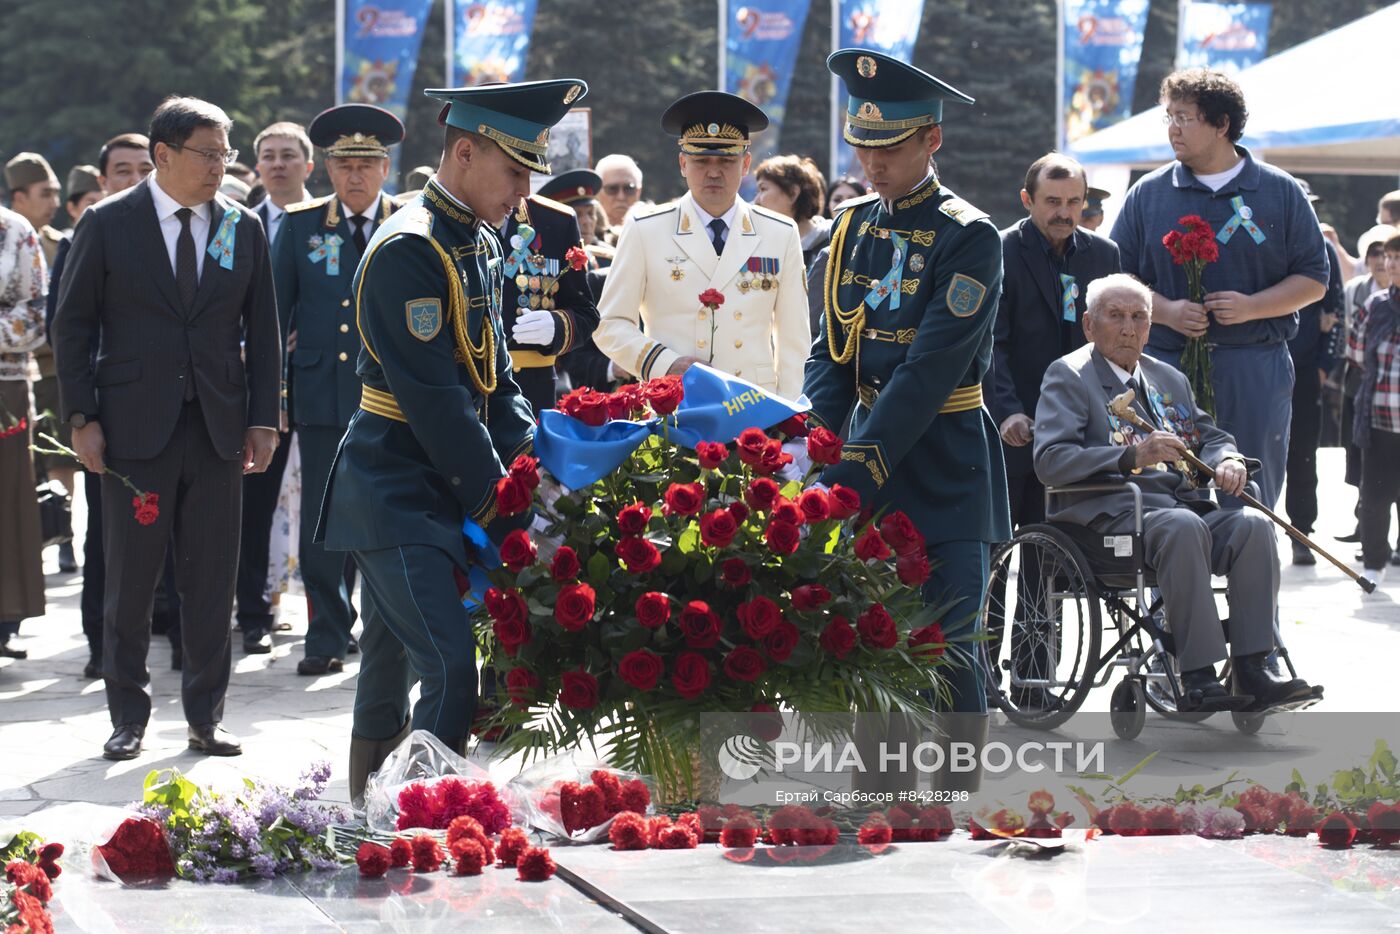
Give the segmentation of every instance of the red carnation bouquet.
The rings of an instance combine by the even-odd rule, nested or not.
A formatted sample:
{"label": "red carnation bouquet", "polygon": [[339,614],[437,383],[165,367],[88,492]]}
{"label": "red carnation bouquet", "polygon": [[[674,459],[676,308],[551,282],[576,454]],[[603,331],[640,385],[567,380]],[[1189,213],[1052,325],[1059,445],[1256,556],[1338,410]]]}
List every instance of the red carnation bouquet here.
{"label": "red carnation bouquet", "polygon": [[[550,754],[600,740],[610,748],[612,766],[658,777],[665,791],[695,787],[700,712],[925,709],[919,691],[942,689],[941,667],[951,663],[938,621],[949,608],[924,605],[919,588],[930,575],[923,536],[902,512],[872,517],[854,489],[783,482],[777,474],[792,461],[783,441],[804,439],[815,472],[841,459],[841,439],[799,416],[767,430],[749,427],[729,443],[701,442],[694,451],[653,434],[615,471],[584,489],[566,490],[542,481],[532,458],[518,459],[498,488],[498,511],[508,514],[535,507],[536,531],[514,531],[505,541],[478,619],[478,639],[503,679],[496,724],[515,728],[503,742],[508,750]],[[560,401],[560,411],[591,426],[619,419],[644,420],[676,411],[684,395],[680,378],[664,377],[607,394],[581,388]]]}
{"label": "red carnation bouquet", "polygon": [[509,789],[513,801],[517,802],[516,821],[532,829],[572,843],[589,843],[607,839],[615,817],[628,812],[644,818],[652,812],[652,789],[641,775],[589,762],[566,754],[546,760],[526,770],[510,782]]}
{"label": "red carnation bouquet", "polygon": [[[1180,217],[1179,223],[1188,229],[1184,232],[1173,229],[1163,237],[1163,243],[1176,265],[1183,266],[1187,277],[1188,299],[1195,304],[1203,303],[1205,293],[1202,281],[1205,266],[1219,259],[1219,250],[1212,227],[1197,214]],[[1212,379],[1212,360],[1207,338],[1203,336],[1189,338],[1181,359],[1182,369],[1190,383],[1198,405],[1214,417],[1215,407]]]}

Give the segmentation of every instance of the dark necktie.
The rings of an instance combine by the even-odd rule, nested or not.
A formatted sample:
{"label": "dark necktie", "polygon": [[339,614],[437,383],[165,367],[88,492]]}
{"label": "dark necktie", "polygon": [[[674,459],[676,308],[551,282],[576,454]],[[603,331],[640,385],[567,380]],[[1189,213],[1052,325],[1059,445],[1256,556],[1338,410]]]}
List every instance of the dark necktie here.
{"label": "dark necktie", "polygon": [[723,220],[716,218],[710,222],[708,226],[712,234],[712,243],[717,256],[723,253],[727,230],[727,226]]}
{"label": "dark necktie", "polygon": [[181,229],[177,239],[176,262],[175,272],[178,291],[186,311],[190,310],[193,304],[198,284],[198,271],[194,239],[191,231],[190,220],[192,213],[191,209],[181,207],[176,213],[181,225]]}
{"label": "dark necktie", "polygon": [[1146,393],[1147,392],[1135,377],[1129,377],[1126,384],[1134,393],[1134,404],[1153,426],[1160,428],[1160,423],[1156,416],[1154,409]]}
{"label": "dark necktie", "polygon": [[349,218],[354,228],[352,239],[358,251],[362,254],[365,250],[367,244],[367,240],[364,231],[364,226],[366,223],[366,218],[360,215],[353,215]]}

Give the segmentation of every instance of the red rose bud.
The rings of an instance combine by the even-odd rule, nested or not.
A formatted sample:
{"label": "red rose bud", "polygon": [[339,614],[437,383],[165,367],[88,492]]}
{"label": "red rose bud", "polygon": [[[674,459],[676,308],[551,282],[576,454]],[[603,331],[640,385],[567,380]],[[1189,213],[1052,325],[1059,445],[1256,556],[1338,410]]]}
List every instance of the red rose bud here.
{"label": "red rose bud", "polygon": [[828,503],[830,518],[838,520],[844,520],[858,514],[861,508],[861,501],[858,492],[853,489],[839,485],[833,485],[828,491]]}
{"label": "red rose bud", "polygon": [[815,427],[807,437],[807,447],[808,455],[814,464],[823,465],[833,465],[840,462],[843,443],[841,438],[833,432],[823,427]]}
{"label": "red rose bud", "polygon": [[697,443],[696,452],[700,465],[703,469],[714,470],[720,467],[727,458],[729,453],[727,446],[717,442],[702,442]]}
{"label": "red rose bud", "polygon": [[1337,811],[1333,811],[1318,825],[1317,832],[1319,843],[1324,847],[1336,849],[1350,848],[1357,836],[1357,828],[1355,824],[1347,814]]}
{"label": "red rose bud", "polygon": [[775,602],[766,597],[759,596],[748,602],[737,606],[736,614],[746,635],[755,641],[760,641],[772,632],[782,618],[782,611]]}
{"label": "red rose bud", "polygon": [[745,646],[739,646],[734,649],[724,658],[724,673],[733,680],[751,682],[757,679],[766,669],[766,664],[761,654],[751,647]]}
{"label": "red rose bud", "polygon": [[687,646],[698,649],[710,648],[717,644],[721,631],[721,624],[719,618],[705,601],[691,600],[682,611],[680,621],[680,629],[686,640]]}
{"label": "red rose bud", "polygon": [[361,844],[356,853],[355,859],[360,875],[369,878],[376,878],[384,876],[390,867],[391,859],[389,850],[382,845],[366,841]]}
{"label": "red rose bud", "polygon": [[844,659],[855,647],[857,640],[857,634],[846,618],[837,616],[826,627],[821,634],[820,643],[823,650],[839,659]]}
{"label": "red rose bud", "polygon": [[736,501],[729,504],[727,509],[733,518],[736,524],[741,524],[746,521],[750,514],[749,507],[741,501]]}
{"label": "red rose bud", "polygon": [[630,394],[619,392],[607,394],[606,401],[609,420],[627,419],[632,413],[632,398]]}
{"label": "red rose bud", "polygon": [[736,536],[738,529],[738,524],[729,509],[716,509],[701,518],[700,523],[701,539],[704,544],[711,547],[720,548],[728,546]]}
{"label": "red rose bud", "polygon": [[724,295],[719,290],[712,288],[708,288],[700,293],[698,297],[700,304],[713,308],[717,308],[723,304],[725,300]]}
{"label": "red rose bud", "polygon": [[869,647],[877,649],[890,649],[895,645],[898,639],[897,627],[887,611],[881,604],[873,604],[857,619],[857,629],[863,642]]}
{"label": "red rose bud", "polygon": [[794,588],[791,595],[793,608],[800,612],[810,612],[818,609],[833,599],[831,592],[821,584],[808,584]]}
{"label": "red rose bud", "polygon": [[508,672],[505,679],[507,688],[507,693],[513,703],[520,706],[527,706],[534,697],[534,692],[538,689],[540,682],[538,676],[528,669],[517,667]]}
{"label": "red rose bud", "polygon": [[616,547],[617,558],[622,561],[629,573],[636,575],[649,572],[656,569],[661,563],[660,551],[650,542],[637,537],[627,537],[620,540]]}
{"label": "red rose bud", "polygon": [[749,486],[744,495],[745,501],[750,508],[756,511],[767,511],[780,498],[780,487],[773,479],[765,477],[759,477],[750,482]]}
{"label": "red rose bud", "polygon": [[796,504],[805,522],[810,524],[830,518],[830,506],[828,494],[824,490],[816,488],[803,491],[797,498]]}
{"label": "red rose bud", "polygon": [[489,615],[496,621],[524,621],[528,615],[528,607],[522,595],[516,590],[503,591],[497,588],[493,587],[488,589],[485,598],[485,605]]}
{"label": "red rose bud", "polygon": [[592,620],[596,605],[596,595],[594,589],[586,583],[565,585],[559,592],[554,612],[555,620],[566,630],[572,632],[580,631]]}
{"label": "red rose bud", "polygon": [[532,500],[532,495],[528,487],[518,478],[508,475],[497,480],[495,489],[497,512],[502,516],[513,516],[521,513],[530,507]]}
{"label": "red rose bud", "polygon": [[651,508],[640,502],[636,502],[622,508],[617,517],[618,528],[623,536],[640,536],[644,533],[653,514]]}
{"label": "red rose bud", "polygon": [[650,380],[642,386],[644,397],[655,413],[662,416],[669,415],[675,412],[683,398],[684,394],[681,376],[671,375]]}
{"label": "red rose bud", "polygon": [[535,561],[537,554],[536,547],[525,530],[521,529],[511,530],[503,541],[500,550],[500,555],[502,563],[511,570],[518,573]]}
{"label": "red rose bud", "polygon": [[931,567],[925,554],[920,551],[898,556],[896,563],[897,576],[901,582],[910,587],[921,587],[928,579],[931,574]]}
{"label": "red rose bud", "polygon": [[551,577],[557,582],[566,582],[575,580],[578,576],[581,569],[577,554],[574,549],[568,546],[561,546],[556,552],[551,564]]}
{"label": "red rose bud", "polygon": [[654,689],[664,669],[664,664],[660,656],[646,649],[639,649],[627,654],[619,661],[618,674],[627,683],[640,691],[650,691]]}
{"label": "red rose bud", "polygon": [[570,247],[565,254],[565,260],[573,271],[582,271],[588,264],[588,253],[580,246],[576,245]]}
{"label": "red rose bud", "polygon": [[796,414],[779,423],[771,429],[790,438],[807,437],[809,433],[806,414]]}
{"label": "red rose bud", "polygon": [[694,652],[682,652],[676,660],[672,675],[672,683],[682,698],[693,699],[703,693],[710,683],[711,678],[709,662],[701,655]]}
{"label": "red rose bud", "polygon": [[755,472],[761,475],[772,475],[793,461],[792,455],[783,451],[782,444],[778,439],[770,439],[765,445],[760,455],[759,460],[753,467]]}
{"label": "red rose bud", "polygon": [[765,432],[757,428],[748,428],[741,432],[736,441],[736,448],[742,463],[752,466],[760,462],[764,451],[770,439]]}
{"label": "red rose bud", "polygon": [[854,550],[857,558],[863,561],[880,560],[888,560],[893,554],[874,526],[868,528],[858,536],[854,546]]}
{"label": "red rose bud", "polygon": [[607,394],[599,392],[589,387],[582,387],[561,398],[558,404],[559,410],[591,427],[599,427],[605,424],[609,418]]}
{"label": "red rose bud", "polygon": [[900,511],[896,511],[884,516],[879,525],[881,535],[889,546],[900,556],[923,551],[925,547],[924,537],[917,529],[907,515]]}
{"label": "red rose bud", "polygon": [[664,593],[648,592],[641,595],[636,601],[635,609],[639,624],[648,629],[659,629],[671,618],[671,607],[669,598]]}
{"label": "red rose bud", "polygon": [[703,485],[697,482],[686,484],[671,483],[664,494],[665,512],[670,515],[690,516],[696,514],[703,506],[705,502],[705,490]]}
{"label": "red rose bud", "polygon": [[508,470],[508,474],[522,481],[529,490],[533,491],[539,486],[540,480],[538,472],[538,460],[528,455],[520,455],[513,461]]}
{"label": "red rose bud", "polygon": [[940,656],[946,651],[946,641],[940,624],[936,622],[910,633],[908,640],[911,653],[928,659]]}
{"label": "red rose bud", "polygon": [[795,525],[801,525],[804,521],[803,511],[791,500],[780,496],[771,509],[770,516],[772,520],[789,523]]}
{"label": "red rose bud", "polygon": [[769,524],[765,533],[765,541],[770,551],[775,554],[783,556],[790,555],[796,552],[800,543],[800,530],[798,526],[787,522],[774,521]]}
{"label": "red rose bud", "polygon": [[800,632],[796,626],[785,619],[781,619],[770,634],[764,640],[764,647],[770,658],[777,662],[783,662],[787,660],[795,649],[800,639]]}
{"label": "red rose bud", "polygon": [[144,493],[132,499],[132,504],[134,508],[134,518],[140,525],[149,526],[155,523],[159,517],[159,495],[154,493]]}
{"label": "red rose bud", "polygon": [[736,557],[725,560],[721,566],[721,581],[724,585],[734,588],[745,587],[752,580],[752,574],[744,560]]}
{"label": "red rose bud", "polygon": [[592,709],[598,705],[598,684],[596,678],[582,669],[563,672],[561,679],[562,685],[558,700],[565,706],[581,710]]}

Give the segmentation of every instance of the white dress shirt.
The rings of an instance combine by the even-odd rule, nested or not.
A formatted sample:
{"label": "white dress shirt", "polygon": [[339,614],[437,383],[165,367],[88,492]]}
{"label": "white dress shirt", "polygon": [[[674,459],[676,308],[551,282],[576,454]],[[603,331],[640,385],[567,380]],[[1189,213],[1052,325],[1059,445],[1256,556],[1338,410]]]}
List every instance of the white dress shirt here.
{"label": "white dress shirt", "polygon": [[269,245],[273,244],[287,213],[284,209],[280,208],[269,199],[263,202],[263,208],[267,238]]}
{"label": "white dress shirt", "polygon": [[[178,240],[182,225],[176,214],[183,206],[161,188],[158,181],[159,170],[150,176],[150,189],[158,221],[167,249],[172,271],[178,276],[176,266]],[[210,203],[205,202],[191,208],[191,215],[189,224],[194,243],[197,276],[201,276],[207,250],[211,213]]]}
{"label": "white dress shirt", "polygon": [[717,217],[708,213],[697,201],[693,202],[697,214],[705,228],[707,236],[712,237],[713,232],[710,224],[717,219],[722,220],[725,225],[725,244],[727,244],[738,209],[738,197],[736,196],[730,208],[721,216]]}
{"label": "white dress shirt", "polygon": [[376,201],[367,209],[365,213],[357,215],[349,212],[347,207],[346,221],[350,225],[352,236],[354,231],[355,225],[352,219],[357,216],[364,218],[365,222],[363,226],[363,232],[367,243],[372,238],[375,226],[375,216],[379,207],[379,202],[377,198]]}

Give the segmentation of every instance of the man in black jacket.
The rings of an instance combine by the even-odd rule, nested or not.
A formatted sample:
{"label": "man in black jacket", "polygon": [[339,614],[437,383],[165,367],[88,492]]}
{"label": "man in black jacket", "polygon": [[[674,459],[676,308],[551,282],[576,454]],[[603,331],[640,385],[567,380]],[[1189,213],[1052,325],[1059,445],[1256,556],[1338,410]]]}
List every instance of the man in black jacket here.
{"label": "man in black jacket", "polygon": [[[225,166],[237,158],[227,143],[231,122],[220,108],[195,98],[169,98],[154,113],[149,137],[156,173],[119,197],[109,198],[85,214],[75,233],[53,326],[63,415],[73,426],[73,446],[86,469],[103,474],[104,548],[109,563],[104,611],[104,672],[114,733],[103,748],[108,759],[138,756],[152,706],[146,660],[151,603],[172,529],[183,605],[183,700],[191,748],[208,754],[237,755],[242,745],[219,726],[231,663],[229,623],[237,562],[242,474],[265,470],[276,448],[281,351],[268,248],[262,225],[250,211],[217,194]],[[90,364],[89,345],[95,330],[99,341],[95,368]],[[117,472],[155,503],[133,495]]]}

